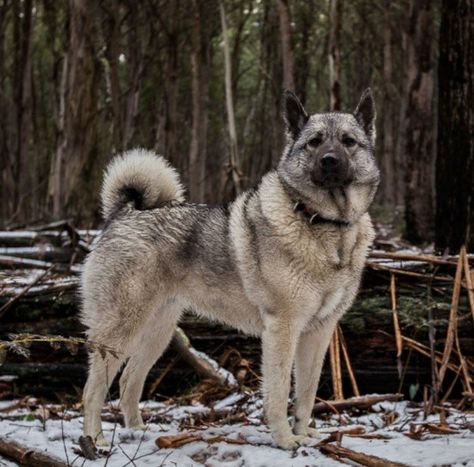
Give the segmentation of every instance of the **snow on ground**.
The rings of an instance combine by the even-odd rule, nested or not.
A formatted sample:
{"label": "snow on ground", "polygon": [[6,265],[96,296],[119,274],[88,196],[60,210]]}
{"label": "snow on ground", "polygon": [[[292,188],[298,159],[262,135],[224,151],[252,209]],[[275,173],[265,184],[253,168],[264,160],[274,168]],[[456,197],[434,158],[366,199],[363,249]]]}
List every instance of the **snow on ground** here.
{"label": "snow on ground", "polygon": [[[274,447],[267,427],[262,424],[262,401],[253,394],[232,394],[209,407],[198,404],[186,406],[151,401],[142,403],[141,408],[151,421],[144,430],[125,429],[116,423],[104,422],[105,435],[113,445],[110,456],[88,461],[78,455],[78,440],[82,430],[82,416],[75,410],[62,411],[58,406],[39,406],[33,410],[24,407],[8,410],[9,406],[14,407],[15,401],[0,402],[0,436],[54,455],[74,466],[160,466],[167,467],[216,466],[237,467],[337,466],[343,464],[323,454],[315,447],[302,446],[294,451],[285,451]],[[424,419],[422,409],[407,402],[383,402],[374,406],[370,412],[365,412],[327,416],[316,421],[323,440],[336,431],[351,431],[356,436],[343,435],[341,445],[353,450],[414,466],[474,466],[474,412],[461,412],[450,407],[445,411],[446,417],[436,414]],[[174,449],[158,448],[154,441],[159,437],[173,435],[182,432],[192,432],[201,436],[204,441],[196,441]],[[227,410],[229,414],[244,413],[244,423],[225,424]],[[102,413],[105,418],[117,414],[116,403],[111,403],[108,410]],[[232,444],[228,442],[211,442],[214,437],[223,437],[247,444]],[[219,411],[219,417],[213,422],[205,421],[213,411]],[[451,434],[436,434],[437,427],[449,427]],[[5,461],[0,459],[0,465],[16,465]]]}

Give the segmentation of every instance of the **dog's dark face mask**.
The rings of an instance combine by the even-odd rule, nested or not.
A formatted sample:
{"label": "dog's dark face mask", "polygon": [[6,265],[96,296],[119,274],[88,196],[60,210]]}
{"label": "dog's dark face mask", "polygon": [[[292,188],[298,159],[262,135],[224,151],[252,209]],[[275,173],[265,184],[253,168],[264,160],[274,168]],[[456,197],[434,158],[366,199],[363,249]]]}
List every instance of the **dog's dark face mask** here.
{"label": "dog's dark face mask", "polygon": [[309,116],[296,96],[290,92],[285,93],[284,117],[287,128],[287,146],[278,167],[278,173],[285,183],[306,200],[314,200],[317,204],[323,195],[338,190],[343,190],[351,185],[378,184],[379,176],[373,153],[375,141],[375,110],[371,91],[367,90],[363,95],[354,113],[322,113]]}

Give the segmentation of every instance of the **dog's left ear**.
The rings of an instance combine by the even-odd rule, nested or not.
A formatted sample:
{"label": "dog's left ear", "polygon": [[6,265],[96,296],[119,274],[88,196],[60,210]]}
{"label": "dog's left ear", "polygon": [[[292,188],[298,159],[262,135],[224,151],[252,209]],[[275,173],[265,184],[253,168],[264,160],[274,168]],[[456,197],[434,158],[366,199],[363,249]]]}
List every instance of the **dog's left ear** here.
{"label": "dog's left ear", "polygon": [[308,121],[309,117],[300,101],[293,92],[286,90],[284,94],[284,105],[283,114],[284,118],[288,131],[293,139],[296,140],[299,134],[306,123]]}
{"label": "dog's left ear", "polygon": [[371,89],[369,88],[364,91],[362,95],[355,111],[354,110],[354,115],[358,122],[362,127],[366,133],[370,140],[373,145],[375,144],[375,138],[376,134],[375,121],[376,116],[375,105]]}

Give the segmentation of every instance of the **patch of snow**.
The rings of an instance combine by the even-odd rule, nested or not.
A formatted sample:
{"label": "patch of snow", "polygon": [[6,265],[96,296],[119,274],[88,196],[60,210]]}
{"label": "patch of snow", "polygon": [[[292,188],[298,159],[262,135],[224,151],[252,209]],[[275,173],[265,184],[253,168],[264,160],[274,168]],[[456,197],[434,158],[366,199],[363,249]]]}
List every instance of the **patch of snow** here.
{"label": "patch of snow", "polygon": [[[113,441],[113,447],[107,465],[111,467],[126,466],[156,466],[171,467],[178,466],[275,467],[292,466],[331,467],[343,464],[324,455],[315,447],[302,446],[293,451],[285,451],[275,447],[268,429],[262,422],[262,400],[254,394],[233,393],[214,404],[213,408],[244,411],[252,423],[226,424],[220,426],[215,422],[193,429],[189,428],[189,421],[197,414],[206,414],[212,409],[201,404],[185,406],[153,401],[141,402],[140,407],[148,414],[165,422],[149,423],[144,430],[125,429],[114,423],[104,422],[103,427],[106,438]],[[413,424],[440,423],[440,416],[436,414],[423,418],[423,411],[408,401],[396,402],[383,402],[376,404],[371,412],[356,416],[352,414],[343,417],[349,424],[340,426],[340,416],[328,415],[326,419],[316,421],[324,439],[328,434],[338,430],[348,430],[357,426],[363,427],[368,434],[384,437],[380,439],[342,436],[342,446],[357,451],[413,466],[449,465],[474,467],[474,413],[457,411],[451,407],[445,421],[458,432],[450,435],[436,435],[427,433],[425,438],[420,441],[405,436]],[[82,430],[83,418],[77,411],[67,410],[62,414],[66,419],[32,420],[33,415],[27,407],[4,411],[18,401],[1,401],[0,410],[0,436],[59,457],[73,466],[95,467],[104,465],[105,457],[92,461],[85,461],[75,453]],[[159,436],[177,434],[184,431],[193,431],[204,439],[173,449],[161,449],[154,443]],[[218,436],[237,440],[245,440],[247,444],[235,444],[223,442],[209,443],[205,440]],[[386,416],[395,413],[392,423],[387,424]],[[15,465],[0,459],[0,465]]]}

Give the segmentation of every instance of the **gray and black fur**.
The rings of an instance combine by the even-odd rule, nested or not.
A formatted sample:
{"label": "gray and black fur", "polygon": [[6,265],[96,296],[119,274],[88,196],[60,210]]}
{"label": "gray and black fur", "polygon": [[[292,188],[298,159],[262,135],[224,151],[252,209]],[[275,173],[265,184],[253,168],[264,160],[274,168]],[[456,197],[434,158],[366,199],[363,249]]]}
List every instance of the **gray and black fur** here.
{"label": "gray and black fur", "polygon": [[[233,326],[248,334],[261,336],[263,353],[262,364],[265,414],[276,444],[284,448],[291,448],[317,434],[308,425],[325,353],[337,321],[351,304],[357,292],[368,249],[375,235],[368,212],[380,177],[373,155],[375,139],[375,113],[371,92],[365,91],[355,113],[328,113],[308,115],[293,93],[286,93],[284,114],[287,125],[287,144],[277,170],[266,173],[256,191],[246,191],[227,207],[186,204],[177,173],[163,158],[142,150],[130,151],[112,162],[105,177],[102,198],[106,227],[95,249],[87,259],[82,278],[83,320],[91,341],[116,348],[120,359],[91,353],[89,377],[84,392],[85,434],[103,443],[100,421],[100,412],[108,387],[122,365],[126,363],[121,379],[121,403],[127,426],[138,427],[144,425],[137,407],[147,373],[166,348],[183,309],[191,308],[197,313]],[[292,428],[288,425],[287,404],[292,368],[295,372],[296,422]]]}

